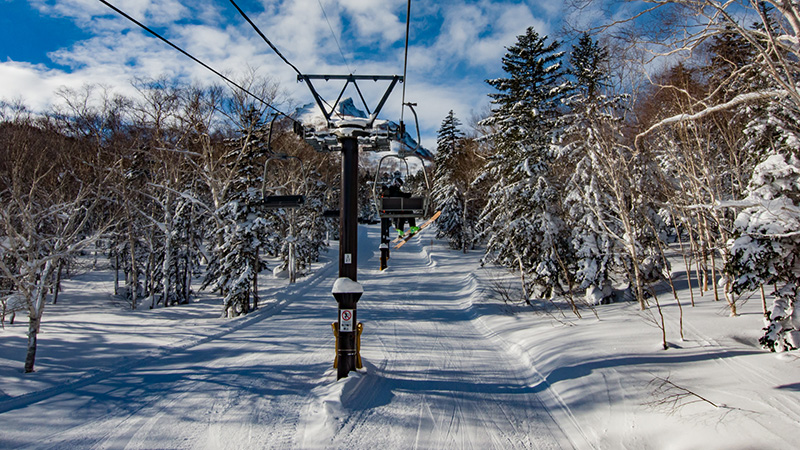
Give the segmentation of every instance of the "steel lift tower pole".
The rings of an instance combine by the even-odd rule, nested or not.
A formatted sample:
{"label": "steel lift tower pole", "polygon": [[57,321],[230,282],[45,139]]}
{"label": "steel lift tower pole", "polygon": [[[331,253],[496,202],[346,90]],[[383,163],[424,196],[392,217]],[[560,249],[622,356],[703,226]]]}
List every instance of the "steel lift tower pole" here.
{"label": "steel lift tower pole", "polygon": [[[332,293],[338,304],[338,320],[333,325],[337,338],[337,354],[335,362],[338,379],[347,377],[350,372],[360,367],[358,337],[361,328],[357,321],[357,302],[363,294],[363,288],[357,281],[358,225],[358,155],[360,146],[374,150],[389,150],[389,137],[387,131],[374,129],[373,124],[397,82],[403,82],[402,76],[364,75],[352,75],[298,75],[298,80],[306,83],[325,118],[327,126],[323,131],[304,132],[304,138],[319,151],[331,151],[338,148],[342,153],[342,174],[341,181],[339,277],[334,284]],[[334,119],[333,115],[347,87],[352,83],[367,111],[368,118],[352,118]],[[389,81],[389,86],[375,109],[371,112],[358,86],[358,80]],[[313,85],[312,80],[345,80],[344,86],[330,110]]]}
{"label": "steel lift tower pole", "polygon": [[342,165],[340,211],[340,240],[339,263],[339,280],[334,284],[333,294],[338,304],[338,320],[337,379],[346,378],[349,372],[358,368],[357,359],[358,355],[356,330],[357,318],[357,303],[363,293],[363,289],[357,282],[357,258],[358,236],[357,229],[358,155],[358,142],[356,137],[340,137],[342,148]]}

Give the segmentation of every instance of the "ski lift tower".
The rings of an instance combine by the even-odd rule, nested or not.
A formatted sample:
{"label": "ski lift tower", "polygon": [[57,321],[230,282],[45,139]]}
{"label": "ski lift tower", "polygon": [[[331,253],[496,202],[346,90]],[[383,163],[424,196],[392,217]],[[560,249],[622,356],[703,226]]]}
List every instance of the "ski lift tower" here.
{"label": "ski lift tower", "polygon": [[[320,152],[342,151],[342,167],[340,209],[339,277],[335,283],[332,292],[338,304],[338,320],[333,324],[337,337],[337,356],[335,361],[338,379],[347,377],[350,371],[360,368],[359,346],[361,326],[357,326],[357,303],[363,293],[363,289],[357,281],[358,154],[360,146],[363,150],[382,151],[389,150],[389,131],[373,128],[376,118],[388,99],[395,85],[404,79],[398,75],[300,75],[297,80],[306,83],[326,121],[326,127],[321,130],[311,130],[304,127],[303,134],[305,140]],[[334,118],[334,113],[346,89],[352,82],[367,112],[367,118]],[[374,82],[388,81],[389,85],[376,107],[371,111],[362,94],[357,82],[370,80]],[[314,80],[335,81],[344,81],[344,86],[330,109],[326,108],[326,103],[312,84]]]}

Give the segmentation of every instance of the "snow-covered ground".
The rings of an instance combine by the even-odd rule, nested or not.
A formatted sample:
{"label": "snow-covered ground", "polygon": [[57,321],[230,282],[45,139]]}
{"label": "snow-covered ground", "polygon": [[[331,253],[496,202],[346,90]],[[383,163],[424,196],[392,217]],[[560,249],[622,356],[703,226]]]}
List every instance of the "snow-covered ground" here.
{"label": "snow-covered ground", "polygon": [[[740,307],[741,316],[729,318],[726,305],[696,291],[696,307],[690,308],[685,280],[682,292],[685,340],[678,337],[678,311],[669,293],[658,295],[665,309],[670,350],[662,351],[660,332],[634,302],[614,304],[582,311],[583,319],[551,311],[546,314],[495,300],[492,285],[504,273],[479,267],[479,253],[461,254],[432,239],[430,230],[393,253],[386,271],[378,272],[378,225],[360,227],[359,278],[366,292],[359,303],[358,319],[365,324],[362,353],[366,368],[338,382],[332,366],[334,342],[330,324],[336,316],[336,304],[330,292],[337,273],[335,248],[308,276],[292,286],[264,275],[261,310],[236,320],[219,319],[219,300],[205,293],[193,305],[131,312],[111,298],[111,272],[91,272],[67,281],[58,305],[47,305],[34,374],[21,373],[27,325],[23,316],[0,332],[0,448],[560,448],[703,448],[798,448],[800,444],[800,353],[771,354],[756,347],[762,320],[760,301],[754,297]],[[660,379],[673,383],[659,390]]]}

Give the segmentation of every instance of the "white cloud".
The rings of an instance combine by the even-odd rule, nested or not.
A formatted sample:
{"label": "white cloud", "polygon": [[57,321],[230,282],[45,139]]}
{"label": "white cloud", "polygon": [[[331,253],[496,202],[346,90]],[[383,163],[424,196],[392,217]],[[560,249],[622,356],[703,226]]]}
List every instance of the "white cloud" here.
{"label": "white cloud", "polygon": [[395,14],[397,5],[405,5],[405,2],[385,0],[341,0],[345,12],[356,26],[358,40],[370,40],[375,43],[386,44],[404,39],[405,33],[405,10],[401,17]]}
{"label": "white cloud", "polygon": [[[488,87],[483,80],[499,75],[504,50],[530,25],[542,34],[548,34],[547,22],[537,16],[537,11],[550,14],[560,7],[509,0],[456,0],[437,2],[413,2],[407,100],[417,102],[425,145],[435,147],[435,133],[447,112],[452,108],[464,123],[487,104]],[[0,63],[0,98],[11,99],[21,95],[34,109],[51,103],[54,91],[61,85],[77,88],[86,83],[102,83],[114,86],[121,93],[131,93],[130,80],[136,77],[172,76],[203,82],[221,82],[217,77],[95,0],[30,0],[43,14],[69,18],[93,37],[70,44],[49,55],[62,69],[14,62]],[[405,36],[406,0],[261,0],[260,4],[241,2],[241,7],[289,61],[305,73],[401,74],[403,66],[402,44]],[[112,0],[113,4],[219,71],[235,79],[252,67],[277,81],[301,105],[312,101],[306,85],[296,82],[296,74],[261,39],[227,2],[217,3],[170,0]],[[372,108],[386,89],[386,83],[362,82],[360,87]],[[402,85],[398,85],[383,112],[387,119],[399,119]],[[337,97],[342,84],[318,82],[314,85],[331,101]],[[346,65],[331,34],[331,27],[349,61]],[[344,95],[356,98],[358,94],[351,89]],[[326,22],[320,3],[329,17]]]}
{"label": "white cloud", "polygon": [[88,83],[111,86],[117,92],[125,94],[133,94],[127,75],[107,69],[93,70],[90,74],[80,71],[69,73],[32,64],[9,61],[0,63],[0,99],[7,100],[21,99],[25,105],[36,111],[45,111],[59,103],[60,99],[55,95],[58,90],[65,87],[77,90]]}
{"label": "white cloud", "polygon": [[48,86],[47,79],[52,77],[52,73],[49,78],[45,75],[49,72],[47,68],[41,65],[34,65],[22,62],[9,61],[0,63],[0,98],[4,100],[10,100],[21,99],[27,104],[37,110],[44,108],[48,106],[53,92],[52,88]]}
{"label": "white cloud", "polygon": [[561,1],[540,1],[535,3],[536,7],[542,10],[546,13],[548,17],[552,17],[556,16],[560,14],[565,10],[567,2]]}
{"label": "white cloud", "polygon": [[[209,60],[218,60],[224,58],[232,53],[232,50],[236,50],[239,45],[244,40],[240,37],[233,34],[231,29],[222,29],[213,27],[206,25],[188,25],[177,30],[180,36],[179,41],[185,43],[185,48],[189,53],[200,55]],[[251,42],[245,42],[250,47]]]}
{"label": "white cloud", "polygon": [[[149,0],[111,0],[110,3],[133,18],[150,26],[160,26],[170,24],[182,19],[192,16],[191,10],[177,0],[165,0],[161,1]],[[95,0],[56,0],[55,2],[46,0],[30,0],[31,5],[44,15],[71,18],[79,25],[85,28],[94,29],[98,25],[94,20],[98,16],[117,14],[107,6]]]}
{"label": "white cloud", "polygon": [[[322,46],[325,41],[325,37],[329,32],[317,0],[295,0],[283,2],[273,14],[261,14],[257,23],[267,37],[289,61],[299,68],[300,72],[313,72],[311,68],[319,65],[321,53],[327,52],[331,48]],[[266,44],[262,40],[261,47],[266,48]],[[263,23],[267,26],[259,25]]]}
{"label": "white cloud", "polygon": [[449,2],[441,6],[442,23],[437,39],[423,48],[414,48],[415,55],[422,55],[426,63],[444,70],[455,65],[460,64],[491,70],[498,67],[506,47],[516,42],[516,37],[524,32],[527,27],[532,26],[541,34],[546,34],[549,29],[546,22],[535,17],[530,7],[524,3],[496,2],[483,0],[478,2]]}

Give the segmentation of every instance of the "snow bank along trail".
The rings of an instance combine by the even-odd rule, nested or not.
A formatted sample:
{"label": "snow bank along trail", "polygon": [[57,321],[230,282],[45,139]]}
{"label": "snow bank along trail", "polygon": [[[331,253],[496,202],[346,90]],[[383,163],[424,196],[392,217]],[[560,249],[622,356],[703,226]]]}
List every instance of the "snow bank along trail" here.
{"label": "snow bank along trail", "polygon": [[528,367],[501,346],[476,322],[470,299],[480,293],[472,271],[474,264],[464,264],[464,255],[444,249],[431,254],[425,234],[401,249],[393,251],[386,271],[378,272],[377,245],[364,245],[378,240],[376,227],[370,227],[368,238],[360,237],[359,279],[366,291],[359,304],[359,320],[366,325],[361,342],[365,371],[339,383],[338,395],[334,395],[335,387],[318,388],[316,403],[305,416],[303,436],[298,440],[303,446],[342,448],[590,448],[576,429],[562,430],[539,398]]}

